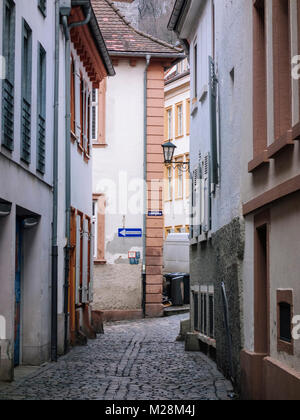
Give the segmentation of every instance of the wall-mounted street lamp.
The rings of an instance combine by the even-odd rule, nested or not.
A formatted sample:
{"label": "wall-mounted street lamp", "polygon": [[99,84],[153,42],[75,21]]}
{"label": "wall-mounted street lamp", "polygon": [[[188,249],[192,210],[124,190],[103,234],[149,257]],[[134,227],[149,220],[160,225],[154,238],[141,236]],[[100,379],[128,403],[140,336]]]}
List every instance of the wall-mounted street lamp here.
{"label": "wall-mounted street lamp", "polygon": [[190,166],[190,162],[177,161],[173,161],[175,151],[177,147],[171,142],[167,142],[162,145],[164,156],[164,161],[165,165],[170,166],[170,165],[174,167],[175,168],[179,166],[180,166],[182,171],[187,172],[185,171],[189,171]]}

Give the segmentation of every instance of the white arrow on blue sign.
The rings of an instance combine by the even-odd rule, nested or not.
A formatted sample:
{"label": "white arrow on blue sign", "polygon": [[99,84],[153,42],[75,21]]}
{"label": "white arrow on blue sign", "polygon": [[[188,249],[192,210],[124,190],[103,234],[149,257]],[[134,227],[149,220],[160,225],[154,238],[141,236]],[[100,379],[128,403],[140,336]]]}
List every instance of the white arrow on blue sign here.
{"label": "white arrow on blue sign", "polygon": [[142,237],[142,229],[130,229],[120,228],[118,231],[118,236],[121,238],[131,237],[132,238],[138,238]]}

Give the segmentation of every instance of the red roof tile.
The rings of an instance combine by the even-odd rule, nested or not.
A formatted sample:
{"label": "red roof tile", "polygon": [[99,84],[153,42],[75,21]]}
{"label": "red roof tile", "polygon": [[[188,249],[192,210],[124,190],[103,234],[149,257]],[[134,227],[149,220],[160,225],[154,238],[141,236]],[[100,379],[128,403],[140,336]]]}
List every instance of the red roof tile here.
{"label": "red roof tile", "polygon": [[97,19],[108,49],[111,55],[121,53],[127,53],[136,54],[142,53],[159,54],[163,57],[164,56],[174,55],[176,57],[182,55],[183,51],[163,41],[157,39],[149,35],[134,28],[125,18],[111,0],[91,0],[95,15]]}

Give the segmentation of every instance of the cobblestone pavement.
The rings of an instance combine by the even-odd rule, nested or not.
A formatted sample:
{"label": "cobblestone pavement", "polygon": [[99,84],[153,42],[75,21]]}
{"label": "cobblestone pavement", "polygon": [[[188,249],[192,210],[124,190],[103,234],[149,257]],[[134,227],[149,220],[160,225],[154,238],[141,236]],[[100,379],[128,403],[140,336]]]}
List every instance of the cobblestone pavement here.
{"label": "cobblestone pavement", "polygon": [[214,363],[200,353],[184,352],[184,343],[176,342],[180,320],[187,317],[183,315],[159,319],[151,319],[105,325],[105,335],[100,335],[97,340],[89,341],[87,346],[74,348],[71,352],[59,359],[58,363],[49,363],[21,381],[15,382],[0,389],[0,399],[26,399],[30,400],[45,399],[59,400],[64,399],[73,400],[209,400],[228,399],[228,393],[231,388],[229,384],[217,370]]}

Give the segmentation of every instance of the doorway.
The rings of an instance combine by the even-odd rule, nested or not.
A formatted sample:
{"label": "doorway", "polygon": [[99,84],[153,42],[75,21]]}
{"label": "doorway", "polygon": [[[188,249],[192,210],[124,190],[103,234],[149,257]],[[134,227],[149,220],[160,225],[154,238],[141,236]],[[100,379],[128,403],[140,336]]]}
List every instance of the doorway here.
{"label": "doorway", "polygon": [[270,351],[270,293],[269,270],[269,241],[270,219],[270,213],[267,211],[256,216],[255,221],[255,276],[254,299],[254,317],[255,335],[254,339],[255,343],[255,352],[262,354],[269,355]]}
{"label": "doorway", "polygon": [[16,223],[16,240],[15,244],[16,248],[15,253],[15,307],[14,326],[15,330],[14,339],[14,367],[19,366],[20,362],[20,357],[21,335],[21,288],[22,266],[22,222],[20,218],[17,218]]}

